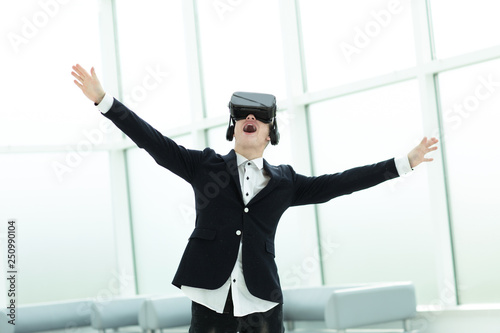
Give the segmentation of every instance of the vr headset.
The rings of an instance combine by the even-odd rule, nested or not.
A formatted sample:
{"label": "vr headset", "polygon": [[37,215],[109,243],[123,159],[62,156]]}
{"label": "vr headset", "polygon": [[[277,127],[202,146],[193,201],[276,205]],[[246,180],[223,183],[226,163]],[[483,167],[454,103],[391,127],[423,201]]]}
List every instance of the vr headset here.
{"label": "vr headset", "polygon": [[234,133],[234,125],[237,120],[245,119],[249,114],[253,114],[257,120],[268,124],[272,123],[270,130],[271,145],[277,145],[279,141],[279,134],[276,119],[276,100],[275,96],[268,94],[245,92],[234,92],[228,105],[230,113],[230,117],[226,137],[228,141],[232,141]]}

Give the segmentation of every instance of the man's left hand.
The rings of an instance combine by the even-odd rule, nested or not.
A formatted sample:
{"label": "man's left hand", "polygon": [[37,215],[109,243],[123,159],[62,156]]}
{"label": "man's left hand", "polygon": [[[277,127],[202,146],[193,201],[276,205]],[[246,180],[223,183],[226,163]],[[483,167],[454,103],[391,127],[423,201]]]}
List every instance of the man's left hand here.
{"label": "man's left hand", "polygon": [[438,138],[432,137],[431,139],[427,139],[425,136],[420,143],[412,150],[408,154],[408,158],[412,169],[419,165],[420,163],[433,161],[433,158],[426,158],[425,155],[430,152],[437,150],[438,146],[433,146],[438,142]]}

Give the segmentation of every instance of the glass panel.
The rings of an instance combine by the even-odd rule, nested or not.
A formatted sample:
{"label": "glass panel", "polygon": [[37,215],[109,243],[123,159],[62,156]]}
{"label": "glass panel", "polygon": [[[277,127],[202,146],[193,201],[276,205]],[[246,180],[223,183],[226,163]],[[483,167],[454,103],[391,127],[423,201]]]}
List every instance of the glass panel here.
{"label": "glass panel", "polygon": [[[341,284],[398,281],[413,281],[416,287],[418,302],[422,304],[429,303],[438,297],[433,234],[434,230],[429,201],[429,188],[427,168],[440,166],[431,164],[420,166],[409,175],[385,182],[375,187],[337,198],[318,207],[321,235],[335,239],[338,245],[334,250],[325,254],[325,284]],[[311,105],[310,118],[315,170],[317,175],[339,172],[353,167],[375,163],[390,158],[407,154],[423,137],[422,123],[417,82],[412,80],[398,84],[371,90]]]}
{"label": "glass panel", "polygon": [[[0,142],[2,146],[19,145],[70,144],[83,140],[87,130],[98,128],[98,124],[101,119],[96,113],[93,103],[87,99],[72,81],[71,68],[76,62],[89,69],[92,65],[100,69],[100,53],[98,27],[98,12],[97,1],[46,2],[31,0],[8,3],[8,9],[0,10],[0,34],[5,37],[0,40],[0,57],[4,65],[2,69],[3,77],[8,79],[0,80],[0,98],[2,102],[0,113]],[[85,18],[85,24],[79,24],[80,18]]]}
{"label": "glass panel", "polygon": [[379,75],[414,66],[416,61],[415,57],[410,0],[393,1],[381,0],[343,1],[317,0],[300,0],[300,11],[307,78],[308,91],[319,90]]}
{"label": "glass panel", "polygon": [[218,153],[222,155],[229,153],[231,149],[234,149],[235,140],[229,141],[226,140],[227,125],[221,126],[207,130],[208,146],[213,149]]}
{"label": "glass panel", "polygon": [[143,1],[121,0],[116,2],[120,52],[121,74],[123,89],[123,102],[160,131],[190,123],[191,117],[188,89],[188,81],[182,4],[182,0],[168,1],[147,0]]}
{"label": "glass panel", "polygon": [[[190,185],[182,179],[156,163],[152,157],[144,150],[137,148],[127,149],[127,157],[135,249],[139,294],[183,294],[180,290],[171,284],[190,234],[194,226],[195,219],[194,198],[193,191]],[[174,139],[177,143],[186,147],[193,147],[191,136],[184,136]]]}
{"label": "glass panel", "polygon": [[485,0],[465,1],[441,0],[431,0],[430,4],[436,53],[437,58],[445,58],[493,46],[500,44],[500,37],[498,33],[500,29],[500,22],[497,15],[500,11],[500,3],[496,1]]}
{"label": "glass panel", "polygon": [[0,154],[0,209],[1,233],[5,232],[6,223],[9,218],[17,218],[17,255],[19,259],[18,291],[17,300],[21,304],[83,298],[94,300],[106,300],[113,296],[118,296],[120,291],[116,287],[116,280],[121,274],[117,271],[110,191],[108,152],[90,153],[80,165],[76,166],[61,180],[57,175],[54,164],[66,158],[66,154],[60,153],[19,154]]}
{"label": "glass panel", "polygon": [[279,20],[279,1],[254,0],[252,1],[230,1],[226,2],[218,1],[197,1],[204,88],[208,116],[226,115],[228,111],[227,106],[233,91],[246,91],[268,93],[275,95],[278,100],[285,99],[285,76],[284,72],[281,30]]}
{"label": "glass panel", "polygon": [[445,139],[447,170],[452,220],[459,291],[459,299],[461,303],[500,303],[500,267],[496,263],[500,262],[500,201],[500,177],[497,166],[500,165],[500,154],[498,148],[500,137],[498,126],[500,122],[500,59],[439,74],[439,84]]}

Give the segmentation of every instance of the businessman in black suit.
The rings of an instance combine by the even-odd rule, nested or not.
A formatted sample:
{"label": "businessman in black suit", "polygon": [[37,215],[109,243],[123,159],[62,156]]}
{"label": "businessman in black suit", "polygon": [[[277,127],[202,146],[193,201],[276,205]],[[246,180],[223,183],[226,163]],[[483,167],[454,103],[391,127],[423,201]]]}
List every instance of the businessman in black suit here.
{"label": "businessman in black suit", "polygon": [[437,149],[437,139],[424,139],[408,155],[398,159],[394,158],[371,165],[354,168],[340,173],[311,177],[297,174],[290,165],[272,166],[262,158],[265,149],[271,140],[270,132],[272,125],[256,119],[254,113],[234,122],[235,147],[226,155],[220,155],[211,149],[197,150],[186,149],[160,133],[117,100],[104,91],[92,67],[90,74],[77,64],[73,69],[74,82],[90,100],[94,102],[98,109],[141,148],[145,149],[159,164],[186,180],[194,188],[196,212],[195,225],[172,283],[192,299],[192,321],[189,333],[217,333],[221,332],[274,333],[283,332],[282,304],[283,300],[275,259],[274,241],[277,225],[281,216],[288,207],[301,205],[323,203],[335,197],[370,187],[408,172],[421,163],[432,161],[424,156],[429,152]]}

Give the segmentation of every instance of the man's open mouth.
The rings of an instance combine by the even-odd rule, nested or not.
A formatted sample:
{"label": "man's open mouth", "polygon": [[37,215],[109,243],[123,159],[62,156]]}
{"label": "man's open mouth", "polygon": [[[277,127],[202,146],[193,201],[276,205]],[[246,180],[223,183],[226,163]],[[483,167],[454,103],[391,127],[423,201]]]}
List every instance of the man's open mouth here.
{"label": "man's open mouth", "polygon": [[250,123],[249,123],[245,125],[244,124],[243,131],[247,133],[251,133],[256,132],[257,129],[255,125]]}

